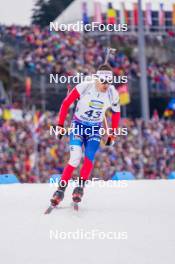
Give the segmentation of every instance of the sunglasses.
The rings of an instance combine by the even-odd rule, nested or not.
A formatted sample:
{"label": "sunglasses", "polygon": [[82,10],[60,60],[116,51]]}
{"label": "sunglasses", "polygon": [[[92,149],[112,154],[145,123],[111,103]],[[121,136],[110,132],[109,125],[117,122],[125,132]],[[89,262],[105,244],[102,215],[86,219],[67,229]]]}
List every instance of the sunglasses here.
{"label": "sunglasses", "polygon": [[106,80],[99,79],[101,80],[98,80],[102,83],[100,84],[111,84]]}

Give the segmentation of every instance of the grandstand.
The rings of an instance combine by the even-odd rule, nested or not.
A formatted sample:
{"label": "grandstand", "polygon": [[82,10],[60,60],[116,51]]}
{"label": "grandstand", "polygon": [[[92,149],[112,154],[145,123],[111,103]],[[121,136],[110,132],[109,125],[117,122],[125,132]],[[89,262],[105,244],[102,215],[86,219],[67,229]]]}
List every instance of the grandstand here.
{"label": "grandstand", "polygon": [[[30,100],[39,108],[45,110],[57,110],[66,93],[67,84],[49,84],[49,73],[57,73],[61,75],[73,75],[81,71],[85,75],[94,73],[96,68],[104,59],[104,47],[108,45],[108,37],[101,36],[100,38],[85,35],[82,43],[82,36],[77,32],[73,37],[71,32],[65,33],[59,31],[56,35],[51,33],[48,28],[43,29],[33,26],[32,28],[14,27],[5,27],[1,26],[1,39],[6,43],[5,47],[11,47],[12,59],[8,60],[10,76],[16,81],[11,81],[11,85],[18,86],[13,88],[12,100],[14,98],[22,104],[26,106],[29,100],[25,98],[25,78],[30,77],[32,81],[32,87],[30,96]],[[146,40],[148,67],[147,65],[148,75],[148,81],[150,94],[151,114],[156,106],[161,114],[162,114],[168,102],[175,92],[174,69],[174,37],[167,38],[162,36],[152,37],[147,36]],[[119,51],[116,55],[110,58],[110,64],[114,69],[115,74],[128,75],[128,84],[131,97],[131,103],[127,108],[128,116],[139,117],[141,113],[138,107],[133,107],[140,104],[139,74],[139,70],[137,46],[137,38],[134,36],[121,36],[117,35],[110,37],[110,45],[117,48]],[[58,100],[51,100],[56,97]],[[44,39],[47,35],[48,39]]]}

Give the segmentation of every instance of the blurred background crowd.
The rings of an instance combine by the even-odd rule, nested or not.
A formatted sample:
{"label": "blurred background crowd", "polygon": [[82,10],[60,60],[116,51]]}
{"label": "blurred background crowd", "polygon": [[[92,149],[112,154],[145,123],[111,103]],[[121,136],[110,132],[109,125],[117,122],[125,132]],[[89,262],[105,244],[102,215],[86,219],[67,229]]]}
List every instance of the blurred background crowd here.
{"label": "blurred background crowd", "polygon": [[[94,177],[106,180],[110,179],[116,172],[125,171],[129,171],[138,179],[146,178],[147,179],[166,179],[170,172],[175,170],[175,122],[170,120],[160,120],[155,116],[146,125],[142,119],[122,119],[119,127],[127,127],[128,131],[128,136],[122,135],[118,136],[116,144],[112,147],[105,147],[105,138],[102,139],[102,143],[100,148],[96,155],[95,166],[92,175]],[[8,173],[17,175],[22,182],[47,182],[52,174],[58,174],[62,172],[66,163],[69,158],[69,136],[64,136],[62,140],[57,139],[54,135],[50,135],[49,127],[54,121],[56,117],[52,112],[46,112],[37,117],[38,113],[23,113],[23,121],[7,120],[1,119],[0,134],[0,174]],[[70,123],[71,118],[69,114],[66,124],[67,128]],[[79,176],[79,170],[76,170],[74,177]],[[110,118],[108,115],[108,123]]]}
{"label": "blurred background crowd", "polygon": [[[77,32],[60,32],[50,31],[48,27],[42,29],[38,26],[25,27],[15,26],[16,25],[8,27],[4,26],[0,26],[0,32],[2,39],[10,41],[13,44],[21,48],[14,56],[18,69],[21,71],[25,69],[29,75],[36,74],[46,74],[53,73],[68,75],[74,75],[80,72],[87,75],[90,73],[95,73],[97,66],[104,62],[104,48],[103,41],[99,37],[95,38],[90,36],[82,38],[81,34]],[[175,38],[174,34],[169,35],[168,33],[164,36],[159,37],[147,36],[146,38],[148,49],[148,57],[147,72],[150,84],[149,87],[151,91],[159,93],[162,92],[175,92],[175,65],[173,59],[168,61],[164,54],[168,48],[171,52],[172,46],[172,42]],[[140,75],[139,64],[137,50],[137,37],[132,35],[117,35],[112,37],[111,36],[110,44],[119,46],[118,52],[110,58],[109,62],[113,68],[116,75],[126,75],[130,78],[139,77]],[[157,46],[157,54],[151,50],[151,46]],[[162,47],[165,47],[165,49],[162,54]]]}

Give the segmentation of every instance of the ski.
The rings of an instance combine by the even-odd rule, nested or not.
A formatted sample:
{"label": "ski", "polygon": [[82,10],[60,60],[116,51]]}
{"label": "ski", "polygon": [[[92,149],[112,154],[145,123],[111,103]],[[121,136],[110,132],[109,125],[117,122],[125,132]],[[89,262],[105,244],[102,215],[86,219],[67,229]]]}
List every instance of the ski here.
{"label": "ski", "polygon": [[44,213],[45,214],[50,214],[55,207],[55,206],[50,205],[46,210]]}
{"label": "ski", "polygon": [[78,203],[74,202],[72,204],[74,210],[77,211],[79,210],[79,206]]}
{"label": "ski", "polygon": [[[54,209],[58,207],[56,206],[54,206],[50,205],[46,210],[44,213],[45,214],[50,214],[53,210]],[[79,211],[79,207],[78,203],[73,202],[71,205],[75,211]]]}

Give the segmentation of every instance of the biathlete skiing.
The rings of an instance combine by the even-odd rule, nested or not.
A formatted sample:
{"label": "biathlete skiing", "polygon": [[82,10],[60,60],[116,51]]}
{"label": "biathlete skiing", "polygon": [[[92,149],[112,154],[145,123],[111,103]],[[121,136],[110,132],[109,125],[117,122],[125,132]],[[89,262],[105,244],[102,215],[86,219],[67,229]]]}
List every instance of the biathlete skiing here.
{"label": "biathlete skiing", "polygon": [[64,127],[64,123],[70,106],[77,100],[78,100],[76,108],[72,120],[71,127],[76,128],[76,135],[73,129],[70,134],[70,158],[67,165],[63,171],[58,188],[53,195],[50,208],[51,210],[59,204],[63,200],[65,191],[69,181],[70,180],[75,169],[79,166],[83,152],[83,144],[84,146],[84,158],[82,166],[80,170],[79,183],[73,190],[72,198],[74,205],[78,205],[82,198],[84,191],[85,182],[89,179],[93,168],[93,162],[101,140],[100,129],[103,125],[106,110],[110,108],[112,111],[111,129],[113,132],[108,137],[112,143],[116,140],[116,136],[113,131],[119,127],[120,113],[120,109],[119,96],[117,91],[111,83],[113,76],[112,68],[107,64],[103,64],[97,69],[96,78],[89,81],[85,81],[79,84],[67,95],[62,104],[59,112],[58,119],[59,132],[61,132]]}

